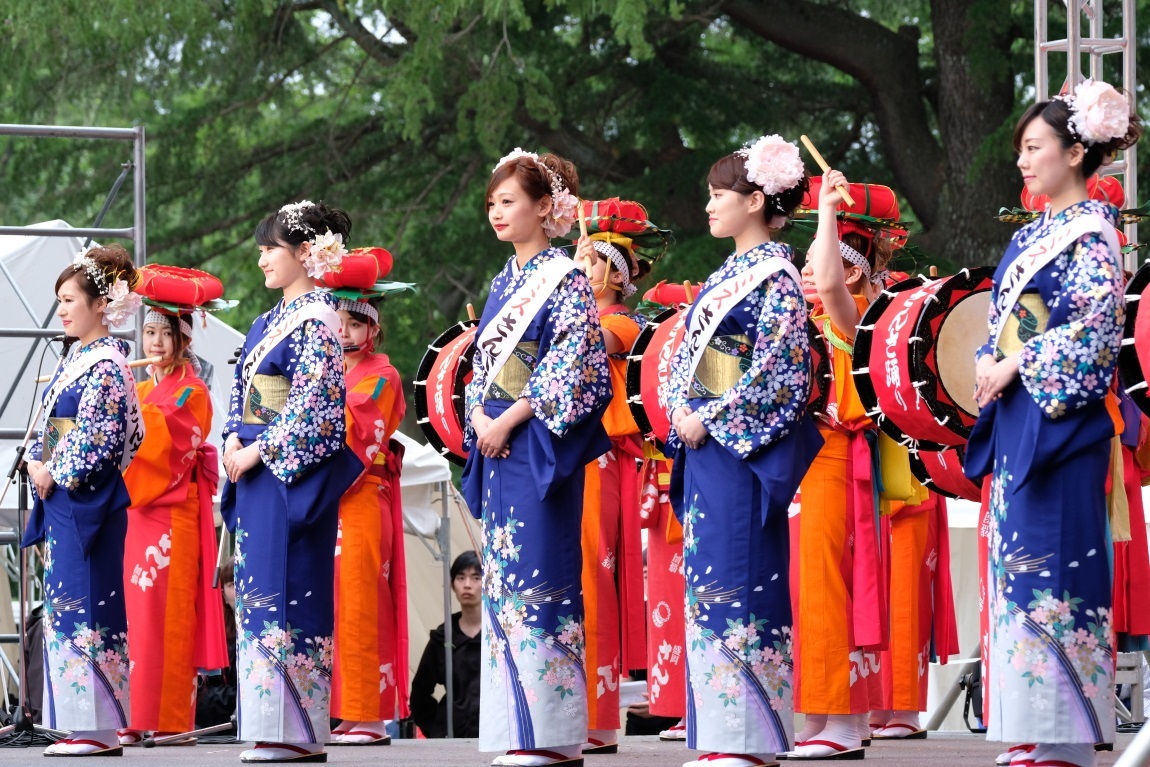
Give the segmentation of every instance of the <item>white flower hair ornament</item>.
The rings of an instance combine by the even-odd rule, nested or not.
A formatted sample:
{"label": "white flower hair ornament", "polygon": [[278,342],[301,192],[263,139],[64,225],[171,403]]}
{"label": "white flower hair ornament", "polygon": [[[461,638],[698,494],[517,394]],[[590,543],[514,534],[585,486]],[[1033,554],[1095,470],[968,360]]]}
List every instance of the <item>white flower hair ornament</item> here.
{"label": "white flower hair ornament", "polygon": [[112,283],[106,294],[109,303],[103,308],[104,322],[109,328],[117,328],[121,327],[131,320],[142,307],[142,299],[138,294],[132,291],[126,280],[121,278]]}
{"label": "white flower hair ornament", "polygon": [[289,233],[299,230],[305,234],[315,233],[315,229],[305,222],[302,217],[304,211],[315,206],[313,202],[309,200],[303,200],[296,203],[290,203],[282,206],[279,212],[283,214],[283,218]]}
{"label": "white flower hair ornament", "polygon": [[798,185],[806,173],[797,147],[776,134],[761,137],[752,144],[738,151],[745,159],[745,165],[748,181],[761,187],[767,196],[775,196]]}
{"label": "white flower hair ornament", "polygon": [[342,235],[328,230],[322,235],[318,235],[310,241],[310,254],[302,261],[309,276],[317,280],[322,278],[330,272],[339,271],[344,257],[348,252],[344,245]]}
{"label": "white flower hair ornament", "polygon": [[492,170],[493,174],[505,164],[521,158],[527,158],[533,161],[545,179],[549,181],[552,201],[551,213],[543,223],[544,233],[550,238],[561,237],[570,231],[576,220],[579,201],[566,186],[561,176],[543,163],[536,153],[526,151],[517,146],[513,151],[500,159]]}
{"label": "white flower hair ornament", "polygon": [[1067,103],[1070,109],[1069,127],[1074,136],[1086,146],[1098,143],[1103,143],[1125,136],[1129,128],[1130,107],[1126,96],[1104,81],[1087,79],[1077,86],[1071,94],[1058,97]]}

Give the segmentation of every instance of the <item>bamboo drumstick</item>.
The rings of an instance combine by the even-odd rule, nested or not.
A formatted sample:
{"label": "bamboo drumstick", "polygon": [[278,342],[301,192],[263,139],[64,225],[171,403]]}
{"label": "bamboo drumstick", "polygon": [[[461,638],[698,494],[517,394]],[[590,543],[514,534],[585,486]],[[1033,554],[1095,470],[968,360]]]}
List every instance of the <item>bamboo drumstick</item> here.
{"label": "bamboo drumstick", "polygon": [[475,311],[473,304],[469,303],[466,306],[467,315],[469,320],[473,321],[477,319]]}
{"label": "bamboo drumstick", "polygon": [[691,305],[694,300],[694,295],[693,288],[691,282],[688,280],[683,282],[686,304]]}
{"label": "bamboo drumstick", "polygon": [[929,268],[928,273],[931,278],[935,278],[938,277],[938,267],[935,265],[931,265]]}
{"label": "bamboo drumstick", "polygon": [[580,200],[578,205],[579,213],[579,226],[581,238],[586,239],[588,235],[587,223],[585,213],[584,201]]}
{"label": "bamboo drumstick", "polygon": [[[830,169],[829,165],[817,150],[805,134],[800,136],[801,141],[807,149],[821,169],[825,172]],[[843,184],[839,184],[836,188],[840,193],[848,206],[854,206],[855,202],[849,192],[847,185]]]}
{"label": "bamboo drumstick", "polygon": [[[159,364],[165,360],[162,356],[154,356],[135,360],[128,362],[128,368],[134,368],[143,367],[148,365]],[[35,379],[37,383],[43,383],[49,381],[52,377],[48,375],[40,376]]]}

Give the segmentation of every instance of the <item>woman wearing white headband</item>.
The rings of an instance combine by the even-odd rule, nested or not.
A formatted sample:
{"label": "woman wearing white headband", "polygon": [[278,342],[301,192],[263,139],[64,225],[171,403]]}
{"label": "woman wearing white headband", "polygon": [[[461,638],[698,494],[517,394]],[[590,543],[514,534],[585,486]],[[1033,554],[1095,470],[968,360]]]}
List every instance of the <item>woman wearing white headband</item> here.
{"label": "woman wearing white headband", "polygon": [[[407,409],[400,375],[381,348],[380,301],[389,289],[382,283],[379,290],[336,288],[346,371],[347,401],[347,443],[364,464],[364,471],[340,501],[335,574],[335,618],[332,716],[343,720],[332,733],[333,743],[343,745],[390,744],[386,728],[389,719],[408,717],[408,647],[406,570],[400,478],[403,446],[392,438]],[[355,250],[345,259],[343,275],[350,273],[350,261],[364,258],[374,267],[369,271],[378,278],[390,271],[392,257],[384,248]]]}
{"label": "woman wearing white headband", "polygon": [[223,290],[218,280],[204,272],[152,265],[143,267],[140,291],[146,298],[143,353],[163,360],[149,367],[148,377],[137,385],[147,437],[124,477],[132,497],[124,557],[124,593],[132,634],[132,695],[130,728],[119,731],[120,744],[138,744],[148,732],[170,734],[193,729],[197,669],[220,669],[229,666],[221,601],[212,586],[216,547],[213,501],[219,476],[217,450],[206,439],[212,427],[212,405],[207,387],[198,374],[198,364],[192,351],[191,306],[183,302],[196,299],[172,294],[171,289],[200,284]]}
{"label": "woman wearing white headband", "polygon": [[1021,116],[1012,139],[1027,192],[1050,197],[1046,211],[1015,234],[994,276],[987,343],[977,351],[976,398],[981,409],[969,440],[964,469],[977,481],[989,474],[989,565],[987,595],[990,625],[988,739],[1015,743],[998,761],[1077,767],[1095,764],[1094,743],[1113,743],[1115,729],[1112,600],[1106,484],[1115,438],[1116,403],[1110,390],[1122,337],[1125,305],[1116,207],[1089,199],[1087,180],[1115,154],[1137,142],[1142,128],[1128,98],[1106,83],[1085,81],[1067,97],[1036,103]]}
{"label": "woman wearing white headband", "polygon": [[589,691],[589,732],[584,754],[616,753],[618,749],[617,735],[620,725],[619,678],[634,668],[646,669],[643,627],[642,546],[638,505],[640,493],[636,460],[644,456],[638,427],[626,401],[626,359],[642,327],[641,316],[633,314],[622,300],[636,293],[634,282],[650,272],[650,262],[636,258],[632,238],[612,231],[597,231],[577,245],[576,260],[590,277],[609,358],[613,398],[602,419],[613,448],[587,465],[585,472],[582,541],[584,564],[582,573],[586,639],[585,654]]}

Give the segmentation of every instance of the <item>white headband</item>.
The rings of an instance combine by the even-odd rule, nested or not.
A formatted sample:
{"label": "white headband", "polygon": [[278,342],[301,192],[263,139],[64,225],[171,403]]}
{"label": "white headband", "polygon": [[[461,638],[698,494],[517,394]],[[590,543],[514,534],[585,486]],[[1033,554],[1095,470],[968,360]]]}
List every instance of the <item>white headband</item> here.
{"label": "white headband", "polygon": [[871,274],[871,268],[865,256],[853,247],[839,239],[838,245],[841,257],[860,268],[863,272],[865,281],[881,285],[889,274],[887,270],[880,271],[872,277]]}
{"label": "white headband", "polygon": [[[168,316],[154,309],[149,309],[145,315],[144,321],[143,325],[152,324],[157,324],[166,325]],[[192,337],[192,326],[182,316],[178,318],[178,323],[181,333],[190,338]]]}
{"label": "white headband", "polygon": [[612,263],[623,278],[622,292],[624,297],[631,297],[638,289],[630,281],[630,269],[623,253],[616,246],[601,240],[592,240],[592,247]]}
{"label": "white headband", "polygon": [[372,319],[375,324],[379,325],[379,314],[377,309],[370,303],[341,298],[338,307],[339,310],[358,313],[366,316]]}

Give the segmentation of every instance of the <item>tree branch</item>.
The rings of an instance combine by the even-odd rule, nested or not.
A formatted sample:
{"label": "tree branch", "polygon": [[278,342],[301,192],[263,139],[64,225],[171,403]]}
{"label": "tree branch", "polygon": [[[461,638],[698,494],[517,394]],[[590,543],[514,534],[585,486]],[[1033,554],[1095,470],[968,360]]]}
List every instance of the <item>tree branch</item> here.
{"label": "tree branch", "polygon": [[871,95],[885,155],[899,184],[899,191],[906,195],[921,223],[929,229],[939,219],[939,200],[944,181],[944,155],[931,129],[922,90],[917,38],[908,33],[895,33],[875,21],[838,7],[813,3],[809,0],[724,0],[720,8],[733,22],[761,38],[803,56],[831,65],[856,79]]}

